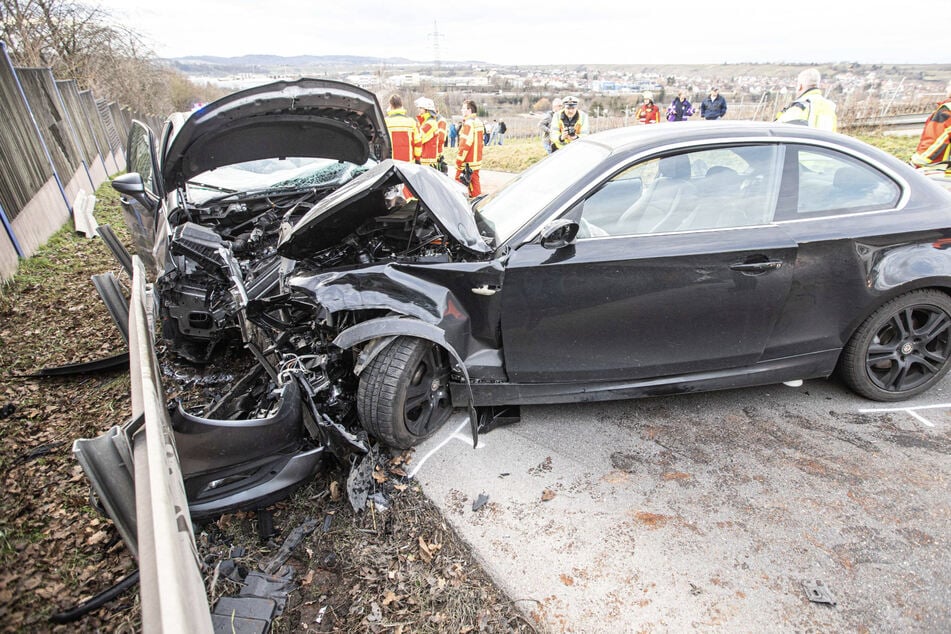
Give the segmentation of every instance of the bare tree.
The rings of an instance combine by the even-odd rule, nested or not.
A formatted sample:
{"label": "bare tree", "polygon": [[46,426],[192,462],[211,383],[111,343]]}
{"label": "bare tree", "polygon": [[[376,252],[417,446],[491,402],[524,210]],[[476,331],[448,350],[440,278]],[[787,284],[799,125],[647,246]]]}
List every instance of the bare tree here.
{"label": "bare tree", "polygon": [[[158,62],[154,54],[135,31],[118,23],[101,7],[68,0],[0,0],[0,40],[4,41],[15,64],[19,66],[51,68],[58,78],[76,79],[83,89],[93,89],[97,96],[118,102],[140,112],[166,114],[188,102],[187,91],[189,84],[182,74]],[[200,91],[196,86],[193,101]]]}

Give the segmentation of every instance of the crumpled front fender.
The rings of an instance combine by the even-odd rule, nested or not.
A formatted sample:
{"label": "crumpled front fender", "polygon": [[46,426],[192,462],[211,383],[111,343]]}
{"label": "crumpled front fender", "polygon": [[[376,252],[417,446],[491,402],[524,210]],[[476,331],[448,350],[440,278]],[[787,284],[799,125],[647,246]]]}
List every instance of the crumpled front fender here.
{"label": "crumpled front fender", "polygon": [[345,271],[334,271],[290,277],[287,286],[293,292],[319,308],[319,312],[327,315],[350,311],[379,311],[406,316],[433,326],[443,333],[444,340],[465,360],[475,351],[487,347],[497,347],[500,343],[495,340],[499,315],[498,297],[473,293],[475,287],[499,288],[503,270],[498,262],[476,263],[411,264],[399,263],[386,263]]}

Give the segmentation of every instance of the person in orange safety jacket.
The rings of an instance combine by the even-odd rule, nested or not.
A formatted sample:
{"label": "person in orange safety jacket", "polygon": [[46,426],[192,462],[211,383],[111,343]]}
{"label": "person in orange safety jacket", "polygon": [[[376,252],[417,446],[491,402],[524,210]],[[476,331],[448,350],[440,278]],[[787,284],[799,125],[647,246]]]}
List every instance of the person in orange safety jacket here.
{"label": "person in orange safety jacket", "polygon": [[432,99],[420,96],[415,102],[418,112],[416,119],[418,134],[418,142],[420,150],[418,157],[420,164],[435,167],[439,156],[439,148],[441,144],[438,122],[435,111],[435,105]]}
{"label": "person in orange safety jacket", "polygon": [[637,110],[635,116],[638,121],[643,124],[650,124],[659,123],[661,119],[660,108],[653,102],[653,96],[651,92],[645,92],[643,95],[643,101]]}
{"label": "person in orange safety jacket", "polygon": [[436,111],[437,125],[437,135],[438,139],[437,148],[437,167],[446,174],[448,171],[447,163],[444,157],[444,150],[448,134],[448,123],[446,119]]}
{"label": "person in orange safety jacket", "polygon": [[465,100],[462,107],[463,120],[462,127],[459,133],[459,145],[455,163],[456,167],[455,180],[466,184],[464,179],[467,172],[466,167],[471,171],[468,184],[470,197],[476,197],[482,194],[479,173],[483,156],[484,136],[485,130],[483,122],[477,117],[477,106],[473,100]]}
{"label": "person in orange safety jacket", "polygon": [[924,167],[941,164],[947,164],[951,157],[951,83],[949,83],[946,90],[946,99],[938,104],[936,109],[927,119],[918,145],[911,159],[912,164],[918,167]]}
{"label": "person in orange safety jacket", "polygon": [[393,159],[408,162],[413,162],[417,154],[417,128],[415,120],[408,115],[403,107],[400,95],[394,93],[389,99],[389,108],[385,117],[385,122],[390,138]]}
{"label": "person in orange safety jacket", "polygon": [[[392,152],[392,158],[399,161],[412,162],[417,158],[419,150],[416,121],[407,114],[402,102],[402,98],[397,94],[393,94],[389,99],[389,108],[385,117],[385,123],[389,134]],[[409,189],[403,186],[403,196],[407,201],[413,197]]]}

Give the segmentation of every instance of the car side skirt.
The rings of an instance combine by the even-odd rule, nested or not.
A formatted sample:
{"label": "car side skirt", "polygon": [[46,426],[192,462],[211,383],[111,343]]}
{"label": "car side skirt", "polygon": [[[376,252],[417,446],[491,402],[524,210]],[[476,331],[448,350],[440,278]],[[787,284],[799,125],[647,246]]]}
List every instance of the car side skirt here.
{"label": "car side skirt", "polygon": [[773,360],[739,368],[642,380],[587,383],[474,383],[469,386],[453,382],[450,387],[454,404],[467,402],[470,388],[475,406],[548,404],[616,400],[699,392],[772,384],[795,379],[825,378],[833,372],[841,350],[837,348]]}

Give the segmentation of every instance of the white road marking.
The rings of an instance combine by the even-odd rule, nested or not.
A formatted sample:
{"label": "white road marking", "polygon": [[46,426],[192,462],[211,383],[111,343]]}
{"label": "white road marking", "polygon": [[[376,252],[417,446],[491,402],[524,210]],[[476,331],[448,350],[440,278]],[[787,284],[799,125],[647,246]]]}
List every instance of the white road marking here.
{"label": "white road marking", "polygon": [[893,412],[905,412],[926,426],[934,428],[934,424],[919,414],[918,413],[919,410],[937,409],[951,409],[951,404],[935,404],[913,407],[876,408],[862,409],[857,410],[862,414],[886,413]]}
{"label": "white road marking", "polygon": [[925,425],[929,427],[935,427],[935,425],[920,415],[916,412],[908,408],[907,412],[915,418]]}
{"label": "white road marking", "polygon": [[418,462],[416,466],[409,474],[408,478],[414,478],[418,472],[429,458],[436,453],[456,437],[463,428],[468,425],[469,421],[466,418],[452,434],[447,436],[441,443],[432,449]]}
{"label": "white road marking", "polygon": [[859,413],[877,413],[918,410],[946,408],[951,409],[951,403],[946,404],[938,404],[909,407],[879,408],[859,409]]}

